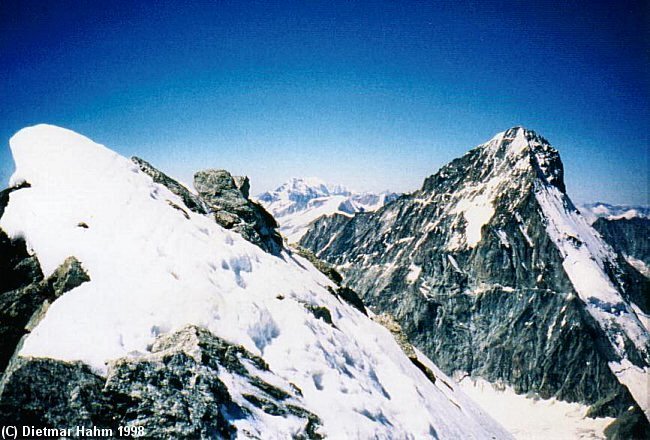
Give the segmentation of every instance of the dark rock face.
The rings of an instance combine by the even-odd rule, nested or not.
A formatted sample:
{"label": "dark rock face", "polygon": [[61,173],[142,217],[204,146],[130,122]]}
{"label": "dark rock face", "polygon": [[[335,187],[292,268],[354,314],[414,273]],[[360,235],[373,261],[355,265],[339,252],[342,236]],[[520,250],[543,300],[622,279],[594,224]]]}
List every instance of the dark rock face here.
{"label": "dark rock face", "polygon": [[650,426],[647,422],[643,413],[637,406],[629,409],[605,429],[604,433],[608,440],[645,440],[650,438]]}
{"label": "dark rock face", "polygon": [[27,255],[24,240],[10,240],[4,232],[0,229],[0,373],[4,370],[23,337],[32,330],[44,315],[47,309],[52,302],[68,291],[90,280],[80,263],[74,257],[70,257],[64,261],[48,279],[44,279],[37,257]]}
{"label": "dark rock face", "polygon": [[[81,363],[71,363],[48,359],[16,358],[0,383],[0,412],[5,421],[40,426],[80,426],[116,429],[120,426],[143,426],[147,438],[233,438],[237,432],[235,421],[242,419],[255,420],[261,412],[302,421],[303,430],[297,434],[298,438],[321,438],[317,431],[320,424],[318,417],[301,407],[301,392],[289,384],[285,390],[268,383],[261,378],[272,373],[264,361],[241,347],[230,344],[201,328],[189,326],[173,334],[162,336],[153,344],[150,354],[142,357],[120,359],[110,364],[106,378],[98,376]],[[222,379],[225,375],[242,386],[230,390]],[[263,432],[241,432],[244,436],[263,439]]]}
{"label": "dark rock face", "polygon": [[250,200],[248,196],[250,185],[247,177],[234,177],[228,172],[224,170],[204,170],[196,173],[194,177],[194,185],[200,197],[207,206],[217,222],[226,229],[231,229],[239,233],[246,239],[270,253],[278,255],[283,245],[282,238],[276,230],[278,226],[273,217],[260,205]]}
{"label": "dark rock face", "polygon": [[117,424],[115,408],[102,393],[103,379],[91,372],[88,367],[80,363],[69,363],[48,359],[36,359],[15,357],[0,383],[0,423],[7,424],[64,427],[81,425],[87,427],[113,427]]}
{"label": "dark rock face", "polygon": [[[617,359],[610,343],[577,295],[563,267],[563,258],[546,229],[548,221],[534,193],[542,185],[564,192],[563,169],[558,153],[541,136],[520,127],[506,131],[501,138],[479,147],[441,168],[438,173],[426,179],[421,190],[401,197],[374,213],[361,213],[353,217],[333,216],[317,220],[299,243],[341,270],[349,286],[356,290],[371,309],[394,316],[411,342],[447,373],[464,372],[495,382],[502,381],[511,385],[520,393],[537,392],[543,399],[552,397],[594,405],[592,415],[619,415],[636,403],[608,367],[608,362]],[[608,267],[612,280],[626,298],[636,298],[641,287],[626,282],[625,269]],[[493,211],[477,232],[466,218],[486,213],[485,199],[490,199]],[[630,359],[642,366],[647,362],[643,355],[631,352]],[[572,202],[564,195],[564,209],[575,212]]]}
{"label": "dark rock face", "polygon": [[[593,226],[609,244],[622,254],[640,261],[650,268],[650,239],[650,218],[635,217],[628,219],[623,218],[617,219],[598,218],[593,224]],[[650,278],[650,273],[643,274]]]}
{"label": "dark rock face", "polygon": [[201,201],[197,196],[193,194],[185,187],[175,180],[155,168],[149,163],[142,159],[137,157],[132,157],[131,159],[141,170],[152,178],[154,182],[161,184],[168,188],[173,193],[179,196],[183,201],[188,209],[199,214],[206,214],[207,212]]}
{"label": "dark rock face", "polygon": [[27,333],[26,327],[32,316],[48,298],[47,284],[43,282],[43,276],[37,259],[28,255],[23,240],[10,240],[8,236],[0,229],[0,373],[4,370],[21,338]]}

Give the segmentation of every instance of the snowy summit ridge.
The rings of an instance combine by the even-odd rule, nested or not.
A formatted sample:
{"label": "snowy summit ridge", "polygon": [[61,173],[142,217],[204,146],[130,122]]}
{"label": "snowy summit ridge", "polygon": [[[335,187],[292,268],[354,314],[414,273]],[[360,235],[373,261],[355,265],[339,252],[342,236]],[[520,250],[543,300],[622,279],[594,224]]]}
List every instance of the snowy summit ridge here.
{"label": "snowy summit ridge", "polygon": [[[36,394],[12,393],[16,386],[46,386],[42,369],[53,368],[71,373],[51,376],[66,382],[56,386],[56,390],[76,387],[74,377],[85,377],[82,387],[97,383],[101,405],[111,405],[110,392],[119,392],[134,408],[148,408],[150,393],[156,393],[156,409],[145,417],[160,416],[149,429],[173,429],[165,435],[178,434],[179,414],[202,414],[195,431],[183,432],[196,437],[206,423],[235,437],[288,438],[294,436],[345,438],[509,438],[508,434],[471,401],[435,366],[422,356],[418,362],[429,370],[429,377],[404,353],[389,331],[332,293],[338,288],[306,260],[284,249],[274,256],[217,223],[214,218],[188,209],[182,198],[154,180],[135,163],[73,131],[43,124],[21,130],[10,141],[17,168],[11,182],[30,184],[11,190],[0,227],[15,243],[24,238],[27,251],[38,261],[46,278],[71,256],[76,257],[90,279],[56,298],[36,324],[6,372],[0,387],[0,401],[8,409],[12,398],[23,399],[50,391],[42,388]],[[188,402],[171,387],[149,382],[139,387],[139,381],[176,374],[192,377],[201,390],[200,400],[214,392],[224,398],[219,405],[196,406],[178,413]],[[136,423],[128,413],[114,413],[124,424]],[[209,365],[197,364],[214,355]],[[172,419],[164,419],[168,407]],[[13,408],[20,413],[25,403]],[[225,347],[231,355],[222,357]]]}

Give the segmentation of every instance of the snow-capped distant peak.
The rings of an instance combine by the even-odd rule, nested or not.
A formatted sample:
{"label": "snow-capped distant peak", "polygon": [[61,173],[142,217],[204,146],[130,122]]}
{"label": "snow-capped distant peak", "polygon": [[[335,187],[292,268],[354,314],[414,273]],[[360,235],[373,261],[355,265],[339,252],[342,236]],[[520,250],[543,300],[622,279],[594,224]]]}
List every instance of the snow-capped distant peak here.
{"label": "snow-capped distant peak", "polygon": [[258,196],[258,199],[268,202],[280,200],[292,200],[296,202],[300,202],[306,198],[325,197],[335,195],[350,195],[352,191],[341,185],[331,185],[316,177],[308,177],[304,178],[294,177],[272,191],[264,193]]}
{"label": "snow-capped distant peak", "polygon": [[378,194],[369,192],[361,193],[356,193],[341,185],[328,184],[320,179],[314,177],[306,178],[298,178],[294,177],[273,191],[260,194],[257,198],[262,205],[274,216],[280,225],[280,230],[290,242],[297,242],[307,230],[308,225],[320,217],[337,213],[350,216],[358,212],[370,212],[378,209],[386,203],[396,198],[396,194],[386,191]]}
{"label": "snow-capped distant peak", "polygon": [[629,219],[638,217],[641,218],[650,218],[650,206],[632,205],[619,204],[619,205],[600,202],[593,202],[580,205],[579,208],[582,214],[588,219],[590,223],[594,223],[599,218],[604,218],[610,220]]}

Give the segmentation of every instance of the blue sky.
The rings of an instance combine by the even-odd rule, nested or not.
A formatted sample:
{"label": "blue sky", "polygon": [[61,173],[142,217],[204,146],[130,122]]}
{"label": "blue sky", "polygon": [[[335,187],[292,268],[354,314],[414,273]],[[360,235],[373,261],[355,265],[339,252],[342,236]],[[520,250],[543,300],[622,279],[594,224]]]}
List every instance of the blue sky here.
{"label": "blue sky", "polygon": [[63,0],[48,2],[11,0],[0,2],[0,181],[6,182],[13,168],[7,140],[22,127],[43,122],[71,128],[125,155],[138,155],[185,182],[200,168],[216,167],[251,176],[255,192],[270,189],[292,176],[316,176],[360,190],[413,190],[445,163],[510,126],[523,125],[544,135],[562,153],[570,195],[577,201],[599,200],[617,203],[648,203],[648,134],[649,124],[648,7],[642,2],[545,1],[531,2],[464,1],[418,2],[256,2],[236,1],[82,2]]}

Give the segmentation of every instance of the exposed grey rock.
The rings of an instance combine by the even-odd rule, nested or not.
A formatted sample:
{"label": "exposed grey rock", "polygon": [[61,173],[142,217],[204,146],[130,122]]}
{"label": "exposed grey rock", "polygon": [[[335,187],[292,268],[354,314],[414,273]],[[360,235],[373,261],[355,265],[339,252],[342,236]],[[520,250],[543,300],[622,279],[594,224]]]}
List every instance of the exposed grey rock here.
{"label": "exposed grey rock", "polygon": [[204,170],[196,173],[194,177],[194,185],[200,197],[214,216],[216,222],[225,228],[234,230],[239,233],[246,239],[268,252],[276,255],[280,253],[283,243],[281,236],[276,230],[278,225],[271,215],[260,205],[248,199],[250,185],[247,177],[234,177],[226,170]]}
{"label": "exposed grey rock", "polygon": [[70,257],[63,262],[48,279],[44,280],[40,265],[36,257],[31,256],[27,253],[24,241],[19,239],[11,240],[0,228],[0,373],[3,371],[17,347],[22,337],[34,328],[52,302],[66,292],[76,287],[90,279],[78,261],[74,257]]}
{"label": "exposed grey rock", "polygon": [[20,189],[32,187],[28,182],[23,182],[13,187],[3,189],[5,190],[0,191],[0,217],[2,217],[5,209],[8,204],[10,195],[13,192]]}
{"label": "exposed grey rock", "polygon": [[115,427],[116,423],[114,417],[119,415],[115,412],[118,406],[111,404],[102,392],[103,380],[83,364],[78,362],[72,363],[48,359],[16,357],[0,382],[0,424],[45,426],[56,427],[73,427],[78,425],[86,427]]}
{"label": "exposed grey rock", "polygon": [[650,427],[647,422],[643,413],[638,407],[632,407],[626,411],[616,420],[605,428],[604,433],[608,440],[647,440],[650,436]]}
{"label": "exposed grey rock", "polygon": [[340,299],[346,302],[367,316],[367,312],[364,303],[354,290],[348,287],[343,286],[335,289],[329,288],[328,289],[330,292]]}
{"label": "exposed grey rock", "polygon": [[[360,213],[351,218],[339,215],[318,219],[299,243],[341,270],[347,284],[355,290],[372,310],[390,313],[399,323],[410,341],[448,374],[461,371],[493,381],[511,384],[517,393],[535,393],[544,398],[552,397],[594,405],[592,415],[619,416],[636,402],[609,369],[608,362],[617,359],[607,338],[579,299],[562,265],[563,258],[546,231],[547,221],[533,193],[538,185],[553,186],[564,193],[563,169],[559,154],[539,135],[520,127],[506,131],[501,142],[476,148],[445,166],[426,180],[420,190],[401,197],[374,213]],[[488,223],[482,227],[480,241],[473,247],[465,246],[467,223],[453,208],[461,201],[471,199],[489,180],[495,189],[494,213]],[[641,284],[631,282],[624,266],[607,267],[613,282],[627,299],[643,296]],[[524,135],[528,143],[520,152],[509,151],[514,138]],[[628,354],[631,361],[643,366],[647,364],[646,355],[631,349]],[[565,209],[576,210],[565,196]],[[460,246],[453,240],[460,235]]]}
{"label": "exposed grey rock", "polygon": [[320,319],[329,324],[333,326],[332,316],[330,310],[323,306],[318,306],[310,304],[305,304],[305,308],[311,312],[315,318]]}
{"label": "exposed grey rock", "polygon": [[[243,347],[230,344],[201,328],[189,326],[177,332],[159,337],[152,346],[150,353],[139,357],[118,359],[110,364],[105,378],[93,373],[84,364],[37,358],[16,358],[0,383],[0,421],[41,426],[82,426],[115,429],[119,426],[142,426],[147,438],[233,438],[236,433],[235,421],[241,419],[255,419],[262,413],[301,420],[304,427],[298,438],[318,439],[320,422],[317,416],[302,407],[301,392],[288,383],[285,390],[262,379],[272,374],[264,360],[246,351]],[[230,390],[221,378],[226,375],[240,386]],[[263,433],[243,432],[244,437],[263,438]],[[240,394],[242,389],[247,389],[248,393]]]}
{"label": "exposed grey rock", "polygon": [[54,272],[47,280],[48,285],[54,294],[54,297],[57,298],[66,292],[74,288],[79,286],[85,282],[90,281],[90,278],[83,268],[80,262],[74,257],[68,257]]}
{"label": "exposed grey rock", "polygon": [[244,197],[244,198],[248,199],[250,194],[249,195],[250,189],[250,182],[248,177],[246,176],[233,176],[233,179],[237,188],[239,189]]}
{"label": "exposed grey rock", "polygon": [[173,193],[179,196],[183,201],[186,207],[192,211],[201,214],[206,214],[207,212],[199,198],[178,182],[160,171],[144,160],[135,156],[130,159],[139,166],[141,170],[152,178],[154,182],[161,184],[168,188]]}
{"label": "exposed grey rock", "polygon": [[[192,211],[201,214],[212,214],[216,222],[225,228],[234,230],[239,233],[246,239],[272,254],[279,254],[283,245],[282,238],[276,230],[278,226],[272,216],[260,205],[249,199],[250,182],[247,176],[233,176],[225,170],[208,170],[197,172],[194,177],[194,185],[199,195],[195,195],[178,182],[160,171],[144,160],[137,157],[132,157],[132,161],[137,164],[140,169],[151,177],[156,183],[160,183],[182,199],[186,207]],[[181,211],[187,219],[189,216],[182,207],[168,200],[171,207]]]}
{"label": "exposed grey rock", "polygon": [[403,332],[401,327],[397,321],[388,313],[384,313],[372,316],[372,320],[380,324],[384,327],[389,330],[404,353],[411,359],[416,357],[416,352],[406,336]]}

